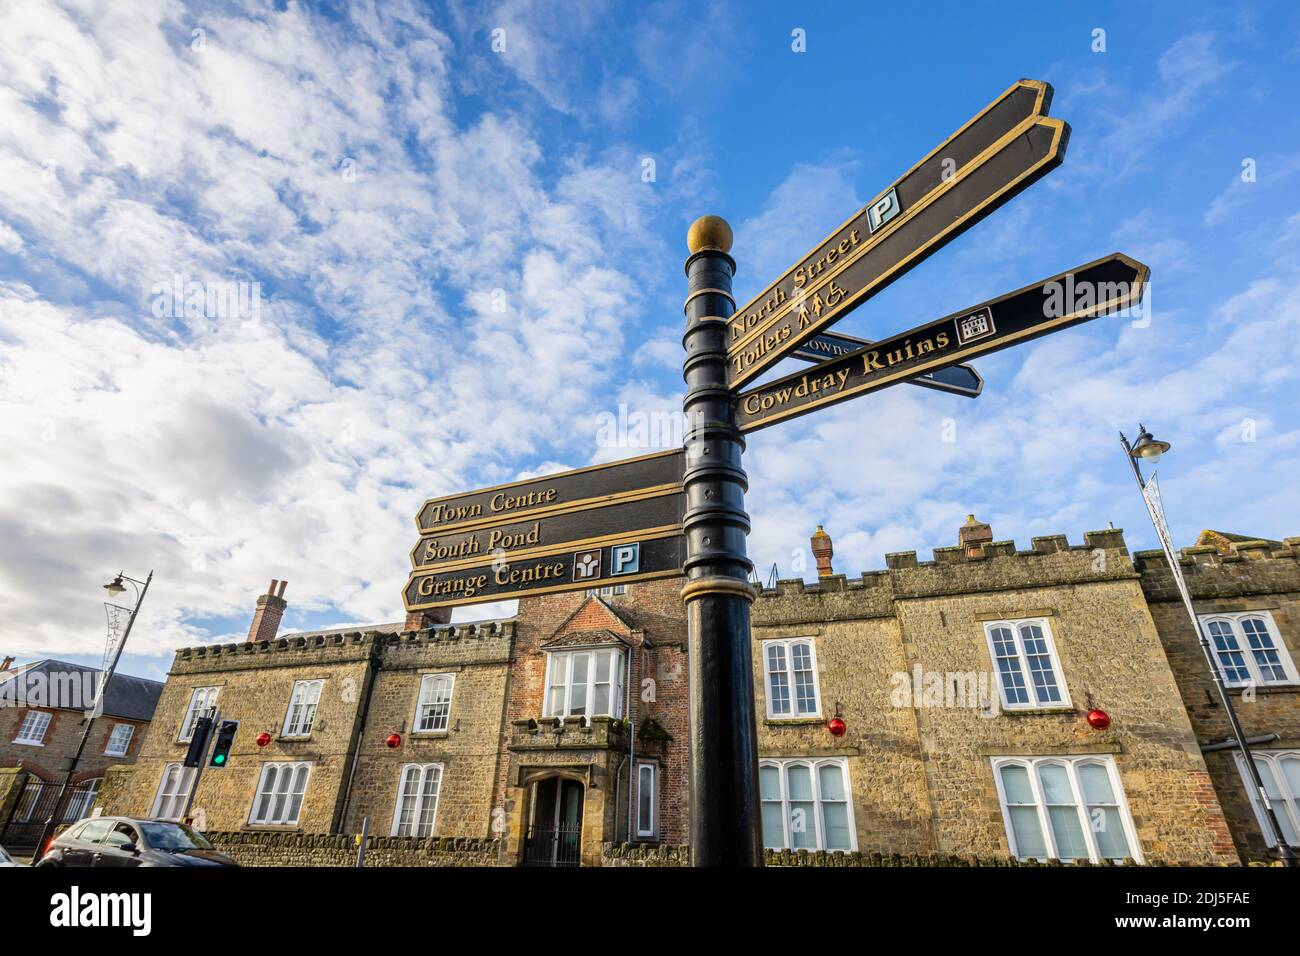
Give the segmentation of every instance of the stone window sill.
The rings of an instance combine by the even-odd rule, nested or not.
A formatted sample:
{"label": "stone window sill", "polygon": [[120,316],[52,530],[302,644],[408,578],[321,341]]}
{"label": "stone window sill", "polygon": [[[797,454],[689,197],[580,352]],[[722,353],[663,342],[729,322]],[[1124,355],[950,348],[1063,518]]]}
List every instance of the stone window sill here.
{"label": "stone window sill", "polygon": [[274,738],[276,742],[285,743],[296,743],[309,742],[312,738],[312,734],[302,735],[285,735],[279,734]]}
{"label": "stone window sill", "polygon": [[1034,716],[1049,715],[1067,715],[1075,713],[1075,708],[1068,706],[1060,706],[1056,707],[1020,707],[1014,708],[1000,707],[996,713],[1000,716],[1013,716],[1030,715]]}
{"label": "stone window sill", "polygon": [[413,731],[409,734],[412,739],[444,739],[450,737],[450,731],[446,730],[438,731]]}
{"label": "stone window sill", "polygon": [[1258,685],[1252,688],[1238,685],[1230,685],[1226,687],[1228,692],[1239,696],[1249,691],[1255,694],[1280,694],[1300,692],[1300,684],[1280,684]]}
{"label": "stone window sill", "polygon": [[44,748],[45,744],[41,741],[18,739],[12,741],[13,745],[38,747]]}
{"label": "stone window sill", "polygon": [[296,833],[303,832],[301,825],[296,824],[288,825],[262,824],[247,824],[241,828],[243,831],[252,832],[267,832]]}
{"label": "stone window sill", "polygon": [[806,716],[804,717],[791,718],[785,717],[769,717],[765,719],[765,724],[769,726],[812,726],[824,724],[825,719],[819,716]]}

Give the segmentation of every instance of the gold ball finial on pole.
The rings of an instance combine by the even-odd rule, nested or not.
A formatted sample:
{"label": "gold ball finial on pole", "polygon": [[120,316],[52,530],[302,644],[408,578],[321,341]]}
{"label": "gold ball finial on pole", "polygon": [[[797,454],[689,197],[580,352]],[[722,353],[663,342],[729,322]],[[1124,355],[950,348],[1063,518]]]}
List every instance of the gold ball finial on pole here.
{"label": "gold ball finial on pole", "polygon": [[728,223],[720,217],[712,215],[705,215],[694,221],[689,228],[687,235],[687,243],[689,251],[694,254],[703,250],[713,250],[729,253],[732,246],[733,238],[732,230]]}

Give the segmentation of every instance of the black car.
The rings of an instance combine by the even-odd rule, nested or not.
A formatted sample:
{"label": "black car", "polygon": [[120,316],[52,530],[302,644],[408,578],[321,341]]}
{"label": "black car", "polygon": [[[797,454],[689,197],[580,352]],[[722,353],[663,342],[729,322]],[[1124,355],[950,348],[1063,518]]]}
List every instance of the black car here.
{"label": "black car", "polygon": [[238,866],[234,860],[214,849],[202,834],[186,825],[168,821],[103,816],[79,821],[57,837],[36,866],[95,867],[174,866]]}

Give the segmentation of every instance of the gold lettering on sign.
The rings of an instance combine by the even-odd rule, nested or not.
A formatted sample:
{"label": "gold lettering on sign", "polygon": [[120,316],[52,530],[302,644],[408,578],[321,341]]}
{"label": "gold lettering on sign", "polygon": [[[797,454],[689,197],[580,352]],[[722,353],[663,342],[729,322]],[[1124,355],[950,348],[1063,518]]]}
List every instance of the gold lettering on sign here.
{"label": "gold lettering on sign", "polygon": [[953,341],[946,330],[914,342],[909,337],[889,350],[869,349],[861,354],[861,367],[856,371],[846,367],[823,373],[811,372],[803,374],[796,383],[792,381],[766,391],[760,390],[744,395],[741,407],[746,415],[755,415],[781,408],[797,400],[816,399],[843,391],[850,385],[850,376],[867,375],[910,362],[934,351],[946,349]]}
{"label": "gold lettering on sign", "polygon": [[553,487],[544,491],[532,491],[520,494],[511,494],[507,492],[500,492],[493,496],[490,503],[490,507],[493,512],[499,512],[544,505],[554,502],[558,496],[558,490]]}
{"label": "gold lettering on sign", "polygon": [[439,579],[436,575],[429,575],[419,579],[416,588],[418,594],[423,597],[435,597],[460,595],[469,598],[475,596],[487,583],[487,574],[478,574],[470,576],[446,580]]}
{"label": "gold lettering on sign", "polygon": [[494,578],[497,584],[502,586],[523,585],[558,579],[564,575],[567,562],[550,559],[517,566],[508,565],[494,570]]}
{"label": "gold lettering on sign", "polygon": [[534,522],[530,531],[510,534],[501,529],[492,530],[489,535],[487,550],[492,553],[498,549],[509,550],[525,546],[537,545],[540,541],[540,522]]}
{"label": "gold lettering on sign", "polygon": [[434,503],[429,506],[429,510],[425,525],[446,524],[476,518],[482,516],[482,508],[480,504],[466,505],[451,505],[444,503]]}
{"label": "gold lettering on sign", "polygon": [[853,230],[846,239],[842,240],[837,247],[832,247],[826,254],[809,264],[799,266],[795,271],[793,281],[796,288],[801,288],[810,280],[821,274],[824,270],[853,247],[859,244],[859,230]]}

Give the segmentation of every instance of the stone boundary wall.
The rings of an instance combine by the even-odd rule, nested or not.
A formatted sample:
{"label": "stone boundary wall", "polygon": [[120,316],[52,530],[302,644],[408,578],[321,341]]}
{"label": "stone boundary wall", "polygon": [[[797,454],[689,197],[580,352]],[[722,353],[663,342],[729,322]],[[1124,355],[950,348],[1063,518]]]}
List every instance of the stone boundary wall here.
{"label": "stone boundary wall", "polygon": [[[908,855],[854,852],[850,853],[798,850],[799,851],[765,849],[765,865],[769,867],[900,867],[919,868],[942,867],[1032,867],[1097,866],[1105,868],[1125,865],[1130,866],[1159,867],[1168,865],[1158,860],[1150,860],[1145,864],[1136,864],[1131,859],[1122,864],[1105,861],[1100,864],[1093,864],[1085,860],[1070,864],[1057,860],[1041,863],[1032,860],[1024,861],[1009,857],[981,857],[937,854],[912,854]],[[602,864],[611,867],[672,867],[689,865],[688,847],[683,845],[635,845],[606,843],[602,850]]]}
{"label": "stone boundary wall", "polygon": [[[249,832],[230,832],[208,832],[204,834],[217,849],[233,858],[242,866],[279,867],[355,867],[357,852],[356,837],[351,835]],[[500,865],[500,841],[469,838],[370,837],[364,864],[369,867],[488,867]]]}

